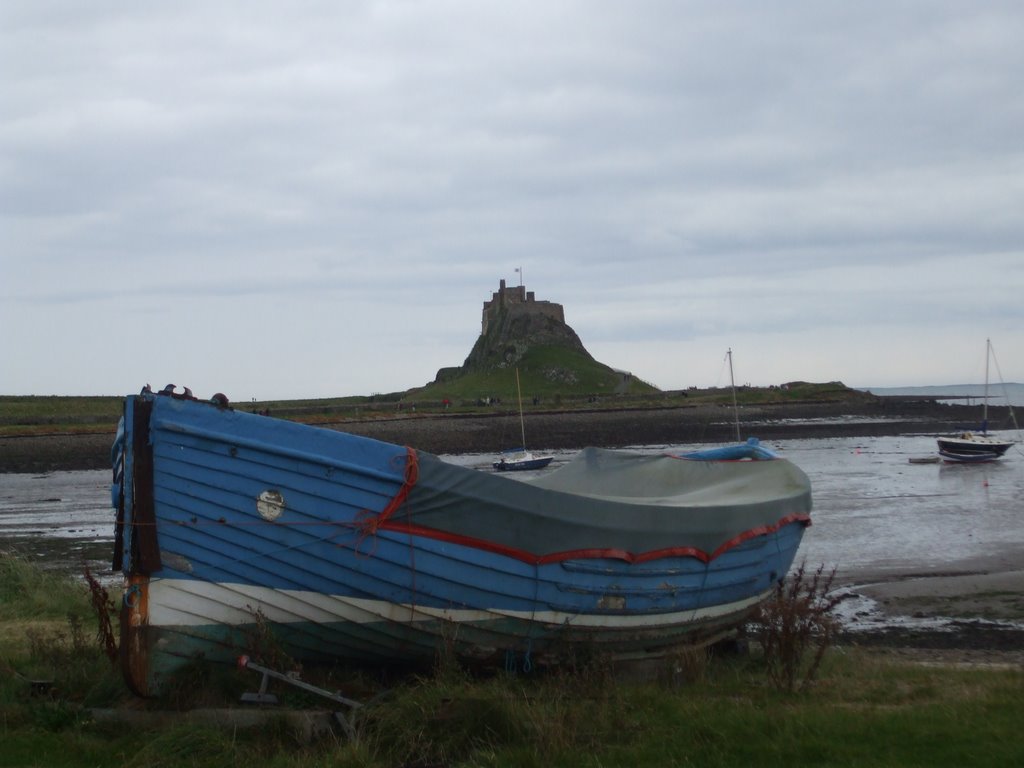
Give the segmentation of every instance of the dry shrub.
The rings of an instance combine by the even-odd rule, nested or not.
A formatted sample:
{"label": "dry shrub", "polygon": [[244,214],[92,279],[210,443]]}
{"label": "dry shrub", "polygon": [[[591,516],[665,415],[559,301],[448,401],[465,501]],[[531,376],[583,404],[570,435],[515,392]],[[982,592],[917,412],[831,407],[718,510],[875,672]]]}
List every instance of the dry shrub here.
{"label": "dry shrub", "polygon": [[98,622],[97,641],[108,659],[113,663],[117,661],[118,655],[118,647],[115,637],[113,617],[117,616],[117,607],[111,598],[108,591],[98,580],[86,564],[84,571],[84,575],[89,589],[91,605],[96,613]]}
{"label": "dry shrub", "polygon": [[242,630],[242,641],[238,650],[238,655],[247,655],[256,663],[282,673],[287,672],[302,672],[302,665],[292,658],[285,645],[275,632],[274,625],[266,616],[261,609],[246,605],[253,619],[252,624]]}
{"label": "dry shrub", "polygon": [[812,574],[808,574],[804,563],[798,569],[776,585],[771,597],[762,603],[752,623],[751,629],[763,648],[764,659],[769,677],[777,688],[791,692],[805,689],[814,680],[823,657],[839,629],[839,620],[831,613],[842,598],[828,595],[835,575],[835,569],[826,574],[822,565]]}

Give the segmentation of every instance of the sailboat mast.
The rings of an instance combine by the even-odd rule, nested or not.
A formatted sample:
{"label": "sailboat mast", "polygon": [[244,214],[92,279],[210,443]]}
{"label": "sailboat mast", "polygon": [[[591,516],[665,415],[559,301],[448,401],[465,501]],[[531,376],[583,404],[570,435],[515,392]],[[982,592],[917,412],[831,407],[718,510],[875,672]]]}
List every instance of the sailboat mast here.
{"label": "sailboat mast", "polygon": [[988,390],[989,388],[989,364],[991,356],[991,344],[990,339],[986,338],[985,381],[983,403],[983,410],[982,431],[983,435],[987,433]]}
{"label": "sailboat mast", "polygon": [[739,422],[738,409],[733,370],[732,355],[731,348],[728,348],[727,352],[727,356],[729,364],[730,377],[734,414],[736,437],[737,442],[741,442]]}
{"label": "sailboat mast", "polygon": [[516,374],[517,394],[519,413],[520,417],[522,445],[524,451],[526,447],[525,434],[525,429],[522,404],[520,381],[519,377],[518,368],[516,368]]}

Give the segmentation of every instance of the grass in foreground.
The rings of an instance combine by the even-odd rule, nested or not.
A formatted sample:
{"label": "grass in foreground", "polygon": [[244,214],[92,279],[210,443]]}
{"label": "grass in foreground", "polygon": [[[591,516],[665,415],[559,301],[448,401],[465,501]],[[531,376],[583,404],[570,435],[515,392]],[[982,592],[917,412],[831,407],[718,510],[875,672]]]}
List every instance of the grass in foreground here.
{"label": "grass in foreground", "polygon": [[[833,649],[823,660],[814,683],[801,693],[784,692],[771,683],[760,654],[709,658],[700,653],[680,654],[643,682],[624,682],[606,665],[594,661],[560,673],[474,677],[449,661],[427,675],[403,678],[356,720],[358,737],[354,743],[335,735],[304,745],[282,721],[255,729],[220,729],[172,719],[158,727],[96,722],[91,707],[118,707],[128,710],[164,708],[168,702],[143,702],[130,698],[97,643],[89,642],[96,620],[58,623],[64,614],[86,616],[90,609],[81,588],[38,581],[32,566],[0,556],[3,577],[28,587],[25,600],[17,590],[4,590],[0,626],[19,625],[22,638],[6,632],[0,640],[0,762],[5,766],[213,766],[255,764],[299,768],[319,766],[780,766],[999,766],[1024,764],[1024,674],[1016,672],[920,667],[895,664],[855,649]],[[254,690],[259,678],[252,673],[220,668],[210,676],[192,671],[184,690],[206,706],[237,705],[237,690]],[[274,685],[271,690],[292,708],[320,708],[323,701]],[[349,693],[368,682],[333,669],[328,683]],[[55,680],[54,690],[33,695],[24,671]],[[52,609],[40,609],[39,591],[55,596]]]}

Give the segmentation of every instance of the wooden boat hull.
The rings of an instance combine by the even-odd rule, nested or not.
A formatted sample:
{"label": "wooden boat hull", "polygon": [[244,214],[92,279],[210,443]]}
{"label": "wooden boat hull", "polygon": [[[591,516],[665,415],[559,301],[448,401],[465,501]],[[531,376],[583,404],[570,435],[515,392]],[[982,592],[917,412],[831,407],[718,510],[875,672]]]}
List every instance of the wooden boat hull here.
{"label": "wooden boat hull", "polygon": [[[744,621],[790,567],[809,519],[810,491],[804,475],[786,462],[767,469],[784,473],[772,498],[761,504],[737,494],[723,511],[698,494],[690,508],[663,508],[663,503],[630,502],[614,527],[622,502],[599,496],[587,498],[558,489],[557,471],[543,475],[550,488],[457,467],[404,447],[244,413],[182,397],[145,393],[127,400],[123,429],[116,445],[114,500],[118,513],[114,565],[126,573],[121,659],[129,685],[142,696],[159,692],[177,669],[195,659],[228,662],[273,643],[297,661],[344,660],[385,664],[429,660],[443,649],[486,664],[543,664],[580,650],[618,656],[661,654],[681,645],[711,642]],[[583,462],[607,465],[610,473],[639,461],[662,472],[737,476],[739,462],[686,462],[594,451]],[[707,537],[673,521],[687,515],[711,521],[725,514],[742,524]],[[751,468],[757,482],[768,483],[766,468]]]}
{"label": "wooden boat hull", "polygon": [[[717,564],[713,588],[699,584],[704,575],[694,569],[687,587],[670,566],[662,574],[694,597],[663,612],[638,608],[641,602],[656,602],[651,594],[643,601],[635,595],[622,596],[622,586],[581,579],[580,592],[591,597],[586,608],[563,598],[536,601],[545,608],[510,610],[426,606],[418,595],[415,602],[396,602],[299,590],[286,590],[233,583],[166,579],[137,581],[140,591],[145,590],[148,613],[126,607],[129,626],[135,627],[132,660],[126,666],[139,668],[130,679],[132,688],[144,696],[157,692],[175,671],[195,658],[231,664],[240,654],[271,645],[285,649],[290,657],[307,662],[346,661],[379,664],[431,662],[443,648],[465,660],[493,666],[556,664],[579,655],[601,653],[611,659],[661,655],[681,646],[697,646],[719,640],[747,620],[770,589],[770,580],[754,570],[789,567],[779,558],[796,554],[795,526],[790,526],[789,535],[757,543],[767,563]],[[769,584],[769,590],[749,595],[752,583]],[[541,568],[540,578],[551,577],[542,571],[560,570],[559,565]],[[729,559],[747,559],[751,553],[746,550]],[[485,579],[501,578],[488,569]],[[594,608],[604,600],[604,610]]]}

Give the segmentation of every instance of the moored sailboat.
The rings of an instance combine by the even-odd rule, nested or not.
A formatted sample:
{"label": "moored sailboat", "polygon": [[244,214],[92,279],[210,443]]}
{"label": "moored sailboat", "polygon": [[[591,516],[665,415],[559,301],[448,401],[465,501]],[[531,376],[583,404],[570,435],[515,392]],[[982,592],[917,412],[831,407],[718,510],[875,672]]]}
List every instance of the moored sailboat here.
{"label": "moored sailboat", "polygon": [[992,461],[1001,458],[1016,441],[999,438],[988,433],[989,375],[989,365],[993,355],[991,341],[986,339],[985,382],[983,400],[983,416],[979,432],[965,431],[954,435],[937,438],[939,456],[948,462],[973,463]]}
{"label": "moored sailboat", "polygon": [[521,447],[508,449],[502,452],[493,463],[494,470],[502,471],[538,470],[546,467],[554,460],[552,455],[536,455],[526,449],[525,426],[522,403],[521,390],[518,368],[516,374],[517,398],[521,431]]}

